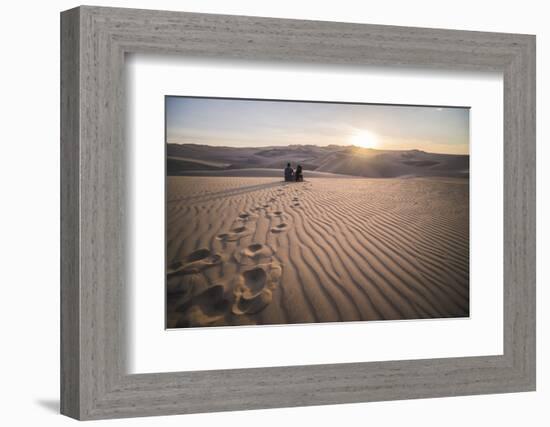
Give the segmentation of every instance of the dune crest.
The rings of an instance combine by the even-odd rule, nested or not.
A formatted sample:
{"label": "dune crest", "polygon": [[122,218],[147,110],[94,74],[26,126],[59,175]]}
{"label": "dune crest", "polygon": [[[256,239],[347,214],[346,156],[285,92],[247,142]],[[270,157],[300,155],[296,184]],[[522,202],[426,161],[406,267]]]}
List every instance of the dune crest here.
{"label": "dune crest", "polygon": [[167,168],[171,176],[251,176],[278,177],[286,164],[290,162],[294,165],[301,164],[310,177],[327,178],[356,176],[361,177],[384,178],[414,176],[467,177],[469,173],[469,155],[461,155],[430,153],[414,149],[410,150],[382,150],[361,148],[353,146],[330,146],[298,145],[266,147],[220,147],[192,144],[168,144]]}

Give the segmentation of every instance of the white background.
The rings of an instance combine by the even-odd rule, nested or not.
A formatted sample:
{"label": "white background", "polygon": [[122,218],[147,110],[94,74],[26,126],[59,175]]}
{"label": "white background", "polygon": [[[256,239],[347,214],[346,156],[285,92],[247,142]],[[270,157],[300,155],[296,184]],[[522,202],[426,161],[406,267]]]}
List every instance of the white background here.
{"label": "white background", "polygon": [[[2,56],[0,90],[2,140],[0,163],[2,206],[0,210],[0,248],[2,351],[0,355],[3,368],[1,379],[2,425],[66,426],[73,421],[58,415],[59,349],[59,11],[79,4],[72,1],[29,2],[7,2],[2,8]],[[234,426],[255,424],[265,426],[312,424],[323,426],[365,424],[377,425],[438,426],[492,425],[505,426],[529,425],[544,426],[549,424],[550,374],[547,361],[550,336],[545,325],[549,320],[549,292],[544,286],[550,278],[548,269],[544,265],[549,255],[549,224],[544,219],[550,217],[549,169],[543,170],[550,162],[549,147],[542,142],[549,139],[549,126],[542,120],[550,116],[548,80],[550,73],[550,33],[545,2],[530,0],[520,2],[465,0],[460,2],[408,1],[363,2],[342,0],[334,2],[284,0],[272,1],[237,0],[153,1],[99,1],[95,4],[103,5],[296,18],[493,31],[537,33],[538,110],[538,287],[538,391],[534,393],[477,396],[224,413],[109,421],[104,424],[129,426],[168,425]]]}
{"label": "white background", "polygon": [[[130,317],[127,322],[131,331],[129,351],[131,373],[164,372],[319,364],[502,354],[502,245],[503,207],[502,78],[501,73],[432,71],[413,69],[399,70],[383,67],[363,67],[352,71],[340,68],[312,66],[296,68],[289,65],[243,61],[204,61],[133,54],[127,61],[128,91],[128,127],[131,196],[129,209],[130,235]],[[470,278],[470,318],[277,326],[236,327],[164,330],[164,291],[159,285],[165,273],[164,246],[164,155],[164,98],[165,94],[182,95],[344,101],[401,104],[470,106],[471,201]],[[218,352],[206,350],[214,343],[218,348],[229,349],[221,358]],[[190,348],[204,350],[189,352]]]}

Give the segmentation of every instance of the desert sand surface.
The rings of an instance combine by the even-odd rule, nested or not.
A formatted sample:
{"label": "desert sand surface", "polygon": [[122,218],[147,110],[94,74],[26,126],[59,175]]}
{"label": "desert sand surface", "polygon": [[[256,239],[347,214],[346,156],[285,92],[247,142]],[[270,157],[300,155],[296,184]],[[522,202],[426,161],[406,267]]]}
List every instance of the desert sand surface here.
{"label": "desert sand surface", "polygon": [[460,317],[469,316],[469,187],[467,178],[425,177],[373,179],[312,176],[305,173],[306,182],[284,183],[280,177],[258,176],[167,176],[166,230],[167,290],[167,328],[213,326],[284,324],[323,322]]}
{"label": "desert sand surface", "polygon": [[[182,176],[213,176],[236,177],[275,177],[280,179],[282,174],[281,168],[244,168],[242,169],[231,169],[209,170],[204,170],[200,169],[194,170],[185,170],[182,174]],[[311,178],[345,178],[343,179],[357,178],[357,176],[327,172],[317,171],[307,171],[307,176]]]}

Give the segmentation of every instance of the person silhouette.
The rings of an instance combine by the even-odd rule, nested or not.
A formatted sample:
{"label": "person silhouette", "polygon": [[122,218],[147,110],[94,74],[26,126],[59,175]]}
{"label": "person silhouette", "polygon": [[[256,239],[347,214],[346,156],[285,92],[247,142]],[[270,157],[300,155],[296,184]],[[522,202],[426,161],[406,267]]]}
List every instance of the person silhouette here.
{"label": "person silhouette", "polygon": [[296,171],[295,174],[295,178],[296,182],[304,181],[303,180],[302,165],[297,165]]}
{"label": "person silhouette", "polygon": [[287,181],[293,181],[294,175],[294,171],[292,168],[290,163],[287,163],[287,167],[284,170],[284,180]]}

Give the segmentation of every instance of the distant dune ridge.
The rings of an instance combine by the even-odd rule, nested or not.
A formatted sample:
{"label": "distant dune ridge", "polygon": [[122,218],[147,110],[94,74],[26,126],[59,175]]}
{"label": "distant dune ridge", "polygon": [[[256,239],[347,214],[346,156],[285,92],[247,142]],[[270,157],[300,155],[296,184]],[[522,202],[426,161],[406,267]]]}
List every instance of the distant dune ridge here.
{"label": "distant dune ridge", "polygon": [[[350,321],[463,317],[469,314],[469,180],[459,173],[468,169],[468,156],[435,155],[416,151],[384,152],[337,147],[296,147],[248,149],[168,145],[168,161],[173,174],[218,173],[222,176],[168,176],[167,182],[166,223],[167,301],[167,324],[168,328],[239,325],[255,325]],[[284,183],[279,176],[260,176],[261,171],[278,171],[287,161],[300,162],[305,166],[305,183]],[[376,177],[399,176],[408,178],[375,179],[350,177],[350,171]],[[247,176],[229,176],[235,170]],[[425,177],[419,177],[414,171],[423,171]]]}
{"label": "distant dune ridge", "polygon": [[306,172],[318,172],[365,177],[379,178],[437,176],[442,177],[469,177],[469,156],[429,153],[418,150],[399,151],[368,149],[351,146],[335,146],[294,145],[279,147],[264,147],[248,148],[222,147],[193,144],[167,144],[167,175],[189,175],[240,176],[238,170],[248,170],[242,176],[252,176],[257,173],[261,176],[268,176],[266,170],[274,176],[274,170],[282,170],[289,161],[294,168],[299,162]]}

